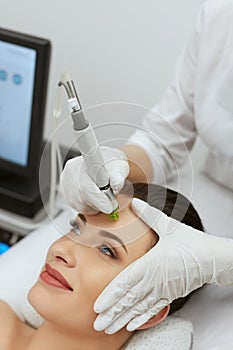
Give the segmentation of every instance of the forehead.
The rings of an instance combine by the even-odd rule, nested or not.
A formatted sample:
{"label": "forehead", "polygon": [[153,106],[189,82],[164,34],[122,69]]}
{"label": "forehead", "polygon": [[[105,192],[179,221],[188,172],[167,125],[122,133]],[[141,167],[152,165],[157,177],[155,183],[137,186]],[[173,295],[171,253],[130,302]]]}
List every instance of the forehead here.
{"label": "forehead", "polygon": [[101,227],[102,228],[114,230],[120,230],[126,226],[131,227],[136,227],[138,225],[145,227],[147,226],[142,222],[142,220],[135,215],[132,211],[129,204],[127,202],[126,205],[122,206],[122,201],[120,202],[121,206],[119,209],[119,218],[116,220],[111,220],[108,215],[107,215],[103,213],[99,213],[95,215],[85,215],[85,219],[88,225],[99,228]]}
{"label": "forehead", "polygon": [[[95,239],[100,232],[104,231],[111,232],[122,240],[125,245],[129,244],[135,241],[144,237],[148,236],[149,232],[151,236],[152,230],[139,218],[133,213],[130,207],[130,199],[125,196],[118,196],[119,210],[119,219],[113,222],[107,215],[103,213],[99,213],[95,215],[86,215],[84,216],[80,215],[77,220],[79,224],[81,224],[80,230],[81,234],[78,239],[80,240],[85,239]],[[85,219],[85,224],[82,224],[83,219]]]}

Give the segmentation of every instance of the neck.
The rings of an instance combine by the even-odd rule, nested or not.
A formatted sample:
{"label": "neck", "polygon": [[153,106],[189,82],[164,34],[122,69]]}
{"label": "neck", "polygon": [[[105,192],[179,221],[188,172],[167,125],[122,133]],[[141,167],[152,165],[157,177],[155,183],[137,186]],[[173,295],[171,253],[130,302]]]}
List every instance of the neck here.
{"label": "neck", "polygon": [[69,349],[70,350],[81,350],[85,349],[92,350],[101,350],[104,348],[111,350],[115,350],[120,349],[122,345],[126,342],[130,335],[125,330],[112,335],[108,335],[103,332],[93,332],[93,336],[81,334],[74,333],[66,331],[60,327],[45,321],[39,328],[35,333],[35,334],[32,338],[30,343],[26,350],[38,350],[42,349],[59,350]]}

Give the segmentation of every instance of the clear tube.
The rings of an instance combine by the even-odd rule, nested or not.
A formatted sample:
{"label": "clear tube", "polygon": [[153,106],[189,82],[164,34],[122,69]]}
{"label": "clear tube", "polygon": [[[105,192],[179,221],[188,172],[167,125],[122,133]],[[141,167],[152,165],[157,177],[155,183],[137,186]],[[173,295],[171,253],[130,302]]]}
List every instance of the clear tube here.
{"label": "clear tube", "polygon": [[56,202],[57,180],[57,176],[60,176],[62,169],[62,159],[60,149],[57,140],[57,134],[56,132],[58,128],[59,124],[59,118],[61,114],[62,108],[61,109],[62,103],[62,96],[63,96],[60,88],[57,88],[56,94],[55,107],[53,111],[53,132],[51,142],[51,165],[50,188],[49,201],[48,208],[48,212],[50,217],[53,218],[56,212]]}

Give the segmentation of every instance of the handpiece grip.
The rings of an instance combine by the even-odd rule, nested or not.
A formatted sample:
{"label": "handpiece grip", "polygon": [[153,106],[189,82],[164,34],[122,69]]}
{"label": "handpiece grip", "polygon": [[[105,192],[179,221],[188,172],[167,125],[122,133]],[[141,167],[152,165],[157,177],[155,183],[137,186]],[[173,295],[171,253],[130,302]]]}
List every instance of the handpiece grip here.
{"label": "handpiece grip", "polygon": [[87,128],[79,131],[75,131],[77,141],[79,149],[82,155],[88,170],[88,173],[91,178],[100,189],[103,189],[109,185],[109,181],[110,179],[107,171],[104,165],[104,160],[94,132],[90,124],[89,124]]}
{"label": "handpiece grip", "polygon": [[117,210],[118,206],[118,203],[110,187],[110,180],[109,175],[105,167],[103,158],[97,139],[93,130],[90,123],[87,128],[79,131],[75,131],[77,138],[77,143],[86,165],[88,170],[88,174],[95,183],[105,194],[110,200],[113,206],[113,211]]}

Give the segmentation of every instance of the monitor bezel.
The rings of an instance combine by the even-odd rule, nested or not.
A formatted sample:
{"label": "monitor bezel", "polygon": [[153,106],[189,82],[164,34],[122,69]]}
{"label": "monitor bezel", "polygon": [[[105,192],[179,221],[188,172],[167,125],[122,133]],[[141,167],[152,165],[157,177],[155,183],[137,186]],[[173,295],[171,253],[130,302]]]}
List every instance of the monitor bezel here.
{"label": "monitor bezel", "polygon": [[24,47],[33,49],[37,52],[36,59],[33,95],[32,102],[31,119],[27,165],[23,166],[19,164],[9,161],[0,157],[0,175],[5,173],[12,175],[18,175],[30,177],[33,176],[38,169],[42,150],[42,143],[44,124],[44,120],[49,73],[50,58],[51,52],[51,44],[50,40],[6,29],[0,28],[0,40],[3,41]]}

